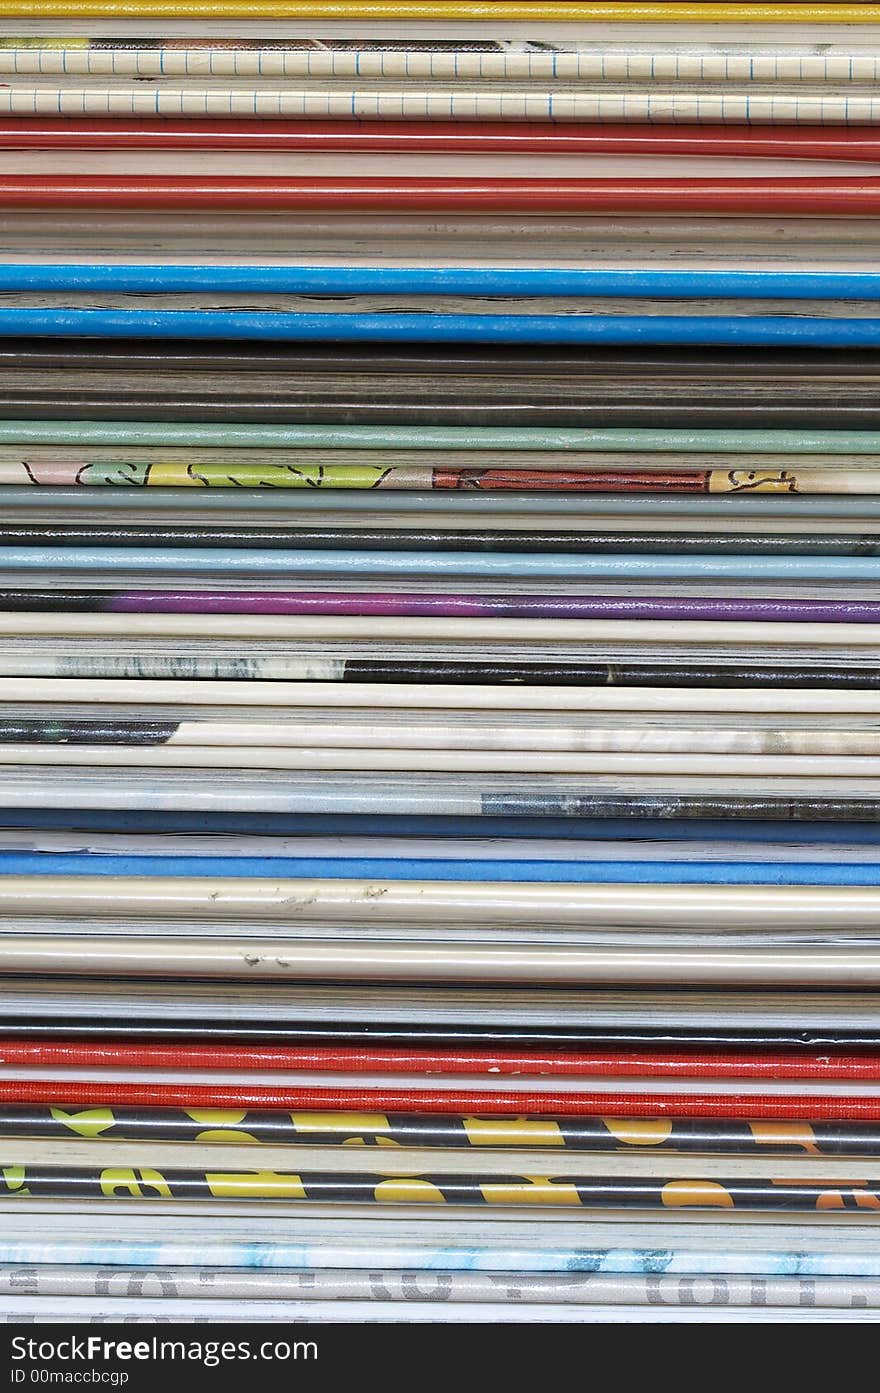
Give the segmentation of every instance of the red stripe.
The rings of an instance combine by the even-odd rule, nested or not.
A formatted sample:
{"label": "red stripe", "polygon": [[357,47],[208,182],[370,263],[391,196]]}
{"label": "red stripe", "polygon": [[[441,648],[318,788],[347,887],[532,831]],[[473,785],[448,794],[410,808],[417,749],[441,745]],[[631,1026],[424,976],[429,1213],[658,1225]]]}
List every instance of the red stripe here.
{"label": "red stripe", "polygon": [[0,120],[0,149],[68,148],[260,149],[317,152],[413,152],[660,154],[880,161],[880,132],[874,127],[749,127],[732,125],[682,126],[435,122],[349,122],[133,120],[99,119],[51,119],[7,118]]}
{"label": "red stripe", "polygon": [[4,176],[0,179],[0,204],[6,207],[91,207],[133,209],[266,209],[311,212],[440,212],[583,213],[607,212],[649,214],[704,213],[863,215],[880,213],[880,176],[845,177],[688,179],[444,178],[393,179],[344,177],[128,176],[68,175]]}
{"label": "red stripe", "polygon": [[22,1081],[0,1081],[0,1103],[54,1105],[261,1109],[275,1110],[409,1112],[444,1114],[568,1116],[718,1118],[765,1120],[847,1121],[880,1121],[880,1098],[807,1095],[792,1097],[770,1095],[572,1093],[413,1089],[289,1088],[88,1082]]}
{"label": "red stripe", "polygon": [[880,1054],[803,1055],[794,1052],[760,1053],[712,1053],[621,1051],[588,1052],[444,1049],[358,1048],[162,1044],[114,1042],[49,1042],[0,1039],[0,1062],[9,1065],[223,1070],[303,1070],[352,1073],[500,1074],[530,1076],[683,1077],[700,1078],[880,1081]]}
{"label": "red stripe", "polygon": [[648,470],[599,470],[587,472],[464,468],[450,468],[436,467],[433,472],[433,488],[437,490],[453,490],[475,488],[482,491],[525,490],[555,491],[591,494],[615,492],[638,493],[642,492],[706,493],[709,486],[709,471],[675,470],[652,471]]}

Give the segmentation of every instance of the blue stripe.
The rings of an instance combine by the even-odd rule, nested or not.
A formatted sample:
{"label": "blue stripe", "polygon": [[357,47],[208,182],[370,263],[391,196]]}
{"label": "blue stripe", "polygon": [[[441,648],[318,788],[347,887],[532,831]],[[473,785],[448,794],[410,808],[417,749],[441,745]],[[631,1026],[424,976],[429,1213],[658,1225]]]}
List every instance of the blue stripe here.
{"label": "blue stripe", "polygon": [[[695,428],[523,426],[389,425],[332,424],[75,420],[2,418],[0,422],[0,442],[20,445],[97,445],[120,446],[151,445],[171,449],[192,445],[222,448],[394,450],[605,451],[626,453],[651,452],[709,452],[729,455],[774,454],[880,455],[880,430],[777,428]],[[372,455],[371,462],[380,466],[383,460]]]}
{"label": "blue stripe", "polygon": [[51,548],[0,546],[0,568],[33,573],[90,571],[99,573],[128,572],[186,575],[209,574],[272,576],[321,575],[418,576],[429,579],[444,576],[584,578],[589,579],[689,579],[880,581],[880,557],[798,556],[710,556],[532,554],[461,552],[391,552],[360,550],[296,551],[165,548],[127,548],[73,547]]}
{"label": "blue stripe", "polygon": [[83,875],[148,877],[341,878],[409,881],[500,882],[737,885],[880,886],[880,862],[848,864],[744,861],[738,862],[642,861],[575,862],[555,860],[486,860],[417,858],[303,857],[244,857],[176,855],[172,848],[167,855],[135,855],[103,853],[0,852],[0,875]]}
{"label": "blue stripe", "polygon": [[[250,511],[346,511],[418,513],[439,509],[445,513],[486,515],[510,513],[512,507],[527,509],[539,526],[541,513],[596,514],[620,514],[620,496],[555,494],[539,495],[506,490],[498,494],[453,492],[442,495],[412,491],[375,490],[202,488],[198,494],[198,512],[246,509]],[[139,512],[192,510],[193,488],[139,488],[134,496],[113,488],[3,485],[1,498],[7,508],[86,510],[134,507]],[[767,516],[767,495],[727,494],[698,496],[626,495],[626,514],[716,516]],[[772,511],[775,517],[880,517],[880,497],[785,496],[773,495]]]}
{"label": "blue stripe", "polygon": [[219,291],[238,293],[409,294],[491,294],[537,296],[630,296],[743,298],[747,297],[841,299],[880,299],[880,272],[804,272],[709,270],[535,268],[508,266],[486,268],[476,267],[323,266],[156,264],[7,263],[0,265],[0,291],[96,291],[130,293],[208,293]]}
{"label": "blue stripe", "polygon": [[476,315],[417,313],[345,313],[341,314],[234,311],[0,308],[0,336],[83,336],[298,341],[440,342],[556,344],[677,344],[762,346],[766,345],[880,347],[880,318],[837,318],[725,316]]}

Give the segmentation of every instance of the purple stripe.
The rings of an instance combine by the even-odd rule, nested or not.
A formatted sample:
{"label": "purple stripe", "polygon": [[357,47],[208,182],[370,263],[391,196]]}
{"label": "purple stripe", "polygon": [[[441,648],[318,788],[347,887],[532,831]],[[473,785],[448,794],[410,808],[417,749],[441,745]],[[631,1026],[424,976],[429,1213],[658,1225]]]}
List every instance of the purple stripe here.
{"label": "purple stripe", "polygon": [[108,602],[105,609],[123,613],[256,614],[300,615],[490,617],[597,619],[668,619],[818,622],[880,623],[880,601],[852,601],[677,597],[625,597],[621,596],[416,594],[378,592],[349,594],[334,592],[225,592],[137,591],[116,593]]}

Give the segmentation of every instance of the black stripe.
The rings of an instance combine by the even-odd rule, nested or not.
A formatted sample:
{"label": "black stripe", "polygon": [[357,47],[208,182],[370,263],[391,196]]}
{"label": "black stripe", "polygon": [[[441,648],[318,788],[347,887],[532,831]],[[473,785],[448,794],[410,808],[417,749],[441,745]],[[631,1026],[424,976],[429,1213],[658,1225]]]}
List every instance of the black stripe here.
{"label": "black stripe", "polygon": [[[817,1049],[842,1050],[880,1049],[880,1015],[876,1029],[815,1027],[661,1026],[551,1026],[464,1024],[380,1023],[324,1020],[255,1022],[223,1018],[139,1018],[136,1003],[122,1016],[102,1015],[100,1019],[41,1015],[0,1017],[0,1037],[49,1042],[68,1039],[102,1042],[108,1039],[157,1043],[220,1041],[231,1044],[290,1044],[379,1046],[409,1045],[429,1047],[458,1046],[550,1047],[577,1051],[588,1045],[607,1048],[647,1048],[764,1050],[782,1048],[811,1053]],[[839,1133],[839,1124],[826,1124]]]}
{"label": "black stripe", "polygon": [[836,798],[807,795],[654,794],[534,793],[533,792],[483,794],[481,801],[484,813],[489,816],[506,817],[524,816],[610,818],[644,817],[690,819],[759,818],[828,822],[863,820],[880,822],[880,797]]}
{"label": "black stripe", "polygon": [[782,665],[774,664],[730,664],[722,662],[695,664],[512,662],[473,662],[346,659],[344,682],[511,685],[581,686],[750,688],[757,686],[776,688],[873,690],[880,687],[880,667],[815,664]]}
{"label": "black stripe", "polygon": [[738,836],[801,840],[801,824],[812,835],[824,821],[847,823],[847,833],[862,839],[876,836],[880,812],[876,800],[835,800],[825,816],[821,800],[783,799],[769,809],[756,811],[757,799],[703,800],[699,811],[676,814],[669,796],[656,804],[649,796],[622,799],[616,812],[596,801],[590,809],[576,807],[553,815],[522,809],[506,815],[441,816],[356,814],[183,812],[146,809],[33,808],[3,807],[0,794],[0,828],[71,831],[245,834],[265,835],[270,822],[272,835],[332,835],[357,834],[398,836],[486,836],[583,837],[645,839],[704,835],[703,819],[736,817]]}
{"label": "black stripe", "polygon": [[353,381],[350,388],[320,393],[304,389],[298,393],[280,382],[276,393],[206,392],[202,389],[141,391],[126,384],[123,396],[82,388],[47,392],[0,385],[0,418],[127,421],[159,418],[169,422],[227,422],[273,424],[524,426],[571,427],[667,427],[672,429],[751,428],[880,429],[880,387],[871,382],[862,391],[842,388],[840,393],[817,392],[806,383],[802,391],[781,389],[773,401],[745,384],[725,392],[714,386],[705,389],[706,401],[675,401],[661,381],[632,396],[615,396],[572,382],[569,399],[556,399],[537,387],[523,389],[517,376],[502,387],[477,395],[470,389],[442,398],[426,376],[423,392],[395,390],[379,377],[373,382]]}
{"label": "black stripe", "polygon": [[597,347],[473,346],[453,344],[415,343],[398,348],[382,344],[282,344],[217,340],[210,343],[197,340],[157,341],[148,339],[80,340],[11,337],[0,340],[0,368],[79,369],[156,372],[179,369],[236,372],[379,372],[392,375],[410,373],[520,374],[527,379],[537,374],[567,372],[575,376],[608,374],[617,382],[628,374],[695,378],[743,375],[765,378],[775,373],[788,377],[880,377],[880,349],[818,349],[650,346]]}
{"label": "black stripe", "polygon": [[179,722],[130,721],[102,722],[44,720],[0,720],[0,743],[38,743],[53,744],[150,746],[163,744],[170,740],[179,727]]}
{"label": "black stripe", "polygon": [[63,590],[59,588],[51,590],[29,589],[0,589],[0,611],[16,612],[104,612],[116,596],[128,592],[117,590]]}
{"label": "black stripe", "polygon": [[[449,530],[318,527],[305,528],[244,526],[228,527],[201,525],[159,526],[150,525],[62,526],[38,524],[0,525],[0,545],[108,547],[217,547],[239,549],[347,549],[352,547],[407,552],[423,549],[470,552],[597,554],[714,555],[880,556],[880,532],[857,534],[699,534],[664,532],[642,533],[522,532],[476,529]],[[381,452],[376,452],[376,464],[381,463]]]}

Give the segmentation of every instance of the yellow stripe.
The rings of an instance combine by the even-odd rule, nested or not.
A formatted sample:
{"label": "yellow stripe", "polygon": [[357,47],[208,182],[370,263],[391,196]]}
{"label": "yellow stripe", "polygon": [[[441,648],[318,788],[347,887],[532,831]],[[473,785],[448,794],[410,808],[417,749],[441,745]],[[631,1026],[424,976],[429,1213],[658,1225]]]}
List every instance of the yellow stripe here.
{"label": "yellow stripe", "polygon": [[591,0],[487,0],[36,0],[0,0],[0,17],[56,18],[85,16],[214,18],[219,17],[296,19],[300,18],[395,19],[563,22],[714,22],[875,23],[880,21],[880,3],[719,3],[714,0],[698,0],[694,3],[654,0],[650,3],[627,3],[623,0],[602,3]]}
{"label": "yellow stripe", "polygon": [[[194,486],[203,487],[200,480],[193,478],[186,462],[176,461],[154,461],[148,468],[146,478],[147,486],[184,487]],[[0,14],[3,14],[3,0],[0,0]]]}
{"label": "yellow stripe", "polygon": [[40,37],[6,37],[0,38],[0,48],[7,49],[89,49],[91,42],[90,38],[63,36],[42,36]]}

